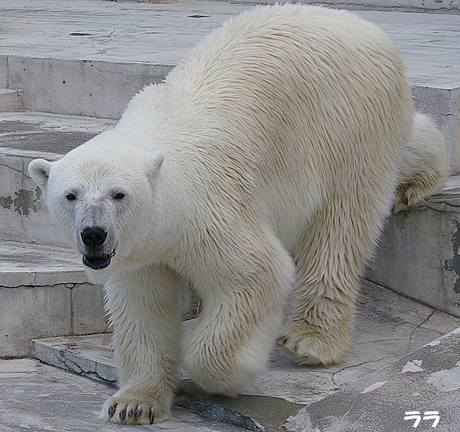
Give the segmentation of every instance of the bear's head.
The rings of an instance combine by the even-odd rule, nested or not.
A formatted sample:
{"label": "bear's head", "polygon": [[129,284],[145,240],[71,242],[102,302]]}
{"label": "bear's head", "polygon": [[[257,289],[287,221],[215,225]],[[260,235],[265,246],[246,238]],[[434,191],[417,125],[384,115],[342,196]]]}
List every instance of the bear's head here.
{"label": "bear's head", "polygon": [[149,225],[158,175],[165,156],[161,151],[151,154],[139,150],[129,145],[107,145],[105,140],[99,136],[73,150],[59,160],[52,162],[42,159],[36,159],[29,164],[29,175],[45,194],[47,207],[55,224],[65,236],[70,245],[80,253],[89,277],[94,283],[104,283],[117,267],[130,255],[140,238],[146,235],[145,230]]}

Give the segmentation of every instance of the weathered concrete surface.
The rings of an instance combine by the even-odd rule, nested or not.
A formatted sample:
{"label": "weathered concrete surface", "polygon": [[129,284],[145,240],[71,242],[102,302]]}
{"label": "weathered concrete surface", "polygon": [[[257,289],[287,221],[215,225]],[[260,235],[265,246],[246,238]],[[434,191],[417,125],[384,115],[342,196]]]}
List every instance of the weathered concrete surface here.
{"label": "weathered concrete surface", "polygon": [[[203,2],[195,1],[164,3],[108,2],[81,0],[2,0],[0,7],[0,21],[5,37],[0,40],[0,55],[27,58],[99,61],[173,66],[187,54],[190,49],[224,21],[252,6],[222,2]],[[440,84],[460,86],[460,49],[458,45],[460,15],[407,13],[384,11],[363,11],[357,13],[379,25],[391,35],[399,49],[409,70],[410,79],[414,85]],[[9,72],[10,79],[21,72],[19,67],[14,66]]]}
{"label": "weathered concrete surface", "polygon": [[0,360],[0,385],[1,389],[0,420],[0,432],[44,431],[49,432],[134,432],[160,431],[166,432],[235,432],[240,429],[219,422],[206,420],[180,408],[173,408],[174,419],[166,423],[153,426],[121,426],[103,422],[97,419],[98,412],[104,401],[113,393],[113,389],[101,384],[40,363],[36,360],[28,359],[18,359],[16,360]]}
{"label": "weathered concrete surface", "polygon": [[[460,87],[447,88],[437,87],[416,86],[411,89],[414,97],[414,105],[416,110],[427,113],[433,118],[444,133],[447,152],[450,159],[451,171],[451,175],[457,175],[460,171]],[[460,36],[458,42],[460,43]]]}
{"label": "weathered concrete surface", "polygon": [[[8,242],[0,242],[0,303],[2,310],[0,314],[0,358],[26,356],[30,354],[31,343],[32,339],[69,335],[84,335],[108,331],[108,323],[105,314],[102,287],[90,284],[84,271],[80,255],[74,251],[64,248]],[[181,289],[181,312],[183,320],[195,317],[200,309],[200,302],[194,290],[187,283]]]}
{"label": "weathered concrete surface", "polygon": [[23,94],[22,90],[0,89],[0,112],[16,111],[20,111],[24,109],[23,98]]}
{"label": "weathered concrete surface", "polygon": [[79,145],[82,144],[96,135],[114,126],[116,122],[113,120],[74,116],[58,115],[27,112],[5,112],[0,114],[0,147],[38,152],[53,153],[62,155]]}
{"label": "weathered concrete surface", "polygon": [[2,32],[6,36],[0,40],[0,55],[30,58],[119,62],[124,63],[145,63],[153,65],[175,65],[196,44],[215,28],[231,17],[253,6],[217,2],[195,1],[147,4],[134,2],[117,2],[86,0],[2,0],[0,7],[0,20]]}
{"label": "weathered concrete surface", "polygon": [[438,194],[430,198],[416,209],[393,216],[389,220],[382,236],[377,252],[366,273],[368,279],[383,286],[390,288],[404,295],[417,299],[434,307],[460,317],[460,205],[460,178],[454,177],[449,179],[443,190]]}
{"label": "weathered concrete surface", "polygon": [[[358,309],[357,326],[353,350],[348,361],[341,365],[328,368],[298,366],[286,353],[275,350],[272,354],[267,371],[248,387],[241,397],[234,399],[206,395],[186,381],[177,403],[200,412],[215,416],[221,415],[228,420],[234,411],[242,415],[241,420],[245,425],[250,418],[270,430],[277,430],[287,418],[294,415],[304,407],[320,401],[376,371],[396,361],[405,355],[458,327],[460,320],[430,308],[369,283],[364,283]],[[105,335],[80,338],[62,338],[34,342],[33,355],[50,364],[70,370],[78,374],[111,383],[116,373],[113,363],[110,341]],[[186,331],[190,331],[195,324],[195,320],[186,323]],[[182,379],[188,379],[187,373],[182,373]]]}
{"label": "weathered concrete surface", "polygon": [[307,3],[332,5],[339,8],[360,7],[375,9],[410,11],[439,12],[446,12],[451,13],[460,12],[460,2],[457,0],[380,0],[323,0],[319,1],[315,0],[307,0]]}
{"label": "weathered concrete surface", "polygon": [[460,412],[458,408],[460,401],[460,363],[459,358],[460,328],[451,333],[426,345],[384,368],[324,399],[307,407],[288,420],[286,430],[292,432],[399,432],[413,430],[422,431],[451,432],[458,431],[460,423]]}
{"label": "weathered concrete surface", "polygon": [[114,121],[74,117],[33,114],[29,113],[0,113],[0,175],[2,179],[0,183],[0,241],[16,241],[31,242],[59,246],[66,246],[49,217],[41,192],[28,175],[27,167],[31,160],[41,157],[54,161],[73,148],[83,143],[99,133],[113,126]]}
{"label": "weathered concrete surface", "polygon": [[167,74],[190,49],[221,23],[241,11],[248,9],[248,5],[203,2],[159,4],[103,2],[96,1],[26,0],[12,1],[6,0],[0,4],[0,25],[7,38],[0,38],[0,56],[6,56],[6,71],[0,72],[7,75],[8,88],[23,90],[26,110],[93,116],[104,118],[118,118],[133,95],[148,84],[161,82]]}
{"label": "weathered concrete surface", "polygon": [[0,303],[2,310],[0,314],[0,357],[17,357],[30,355],[30,341],[34,338],[64,335],[76,335],[89,334],[107,331],[108,327],[103,306],[103,295],[102,288],[89,283],[83,270],[77,253],[69,250],[53,247],[12,243],[0,243]]}
{"label": "weathered concrete surface", "polygon": [[9,87],[23,90],[24,96],[23,100],[25,109],[32,111],[40,111],[53,113],[118,119],[131,98],[146,85],[154,83],[160,83],[173,67],[172,65],[126,62],[97,61],[93,60],[64,60],[57,58],[47,58],[41,59],[26,57],[8,56],[8,65]]}

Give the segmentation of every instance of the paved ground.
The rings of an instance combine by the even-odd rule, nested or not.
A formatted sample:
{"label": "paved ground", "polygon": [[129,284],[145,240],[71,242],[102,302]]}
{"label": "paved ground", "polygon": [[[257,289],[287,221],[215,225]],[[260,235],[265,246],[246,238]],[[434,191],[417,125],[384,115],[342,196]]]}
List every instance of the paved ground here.
{"label": "paved ground", "polygon": [[[222,2],[182,2],[146,4],[147,3],[79,0],[1,0],[0,5],[0,55],[6,55],[64,59],[98,60],[124,62],[144,62],[157,64],[174,65],[199,41],[213,29],[232,16],[252,6],[245,4],[233,4]],[[460,86],[460,15],[377,11],[354,11],[363,17],[379,25],[392,36],[405,61],[412,84],[449,88]]]}
{"label": "paved ground", "polygon": [[114,125],[115,121],[72,116],[61,116],[57,115],[20,112],[12,112],[10,113],[0,113],[0,147],[11,148],[32,151],[37,151],[60,154],[64,154],[81,144]]}
{"label": "paved ground", "polygon": [[[269,370],[247,389],[246,394],[235,402],[212,399],[216,403],[236,408],[274,428],[279,427],[279,418],[293,408],[298,412],[288,421],[287,430],[298,432],[352,432],[457,431],[460,420],[457,407],[460,401],[459,333],[431,342],[460,325],[459,320],[384,290],[366,285],[361,301],[353,353],[345,364],[331,368],[300,368],[288,357],[277,351],[273,353]],[[126,2],[71,0],[0,0],[0,55],[175,65],[192,46],[223,21],[250,6],[241,4],[186,2],[166,4],[150,4]],[[111,388],[27,359],[0,361],[0,431],[84,431],[133,430],[100,422],[94,417],[103,400],[113,392]],[[448,88],[460,87],[460,15],[365,11],[358,14],[374,22],[390,33],[404,58],[412,84]],[[95,123],[80,119],[7,114],[0,121],[1,146],[63,153],[114,123],[102,121]],[[140,427],[135,430],[192,431],[231,431],[234,427],[201,419],[181,409],[175,409],[175,421],[154,427]],[[414,429],[412,420],[403,420],[407,411],[420,412],[420,426]],[[433,429],[430,417],[428,411],[437,411],[441,421]],[[23,140],[14,139],[21,129]],[[6,79],[0,75],[0,85]]]}
{"label": "paved ground", "polygon": [[[411,430],[401,414],[414,409],[434,409],[442,411],[443,426],[452,426],[458,420],[451,408],[460,401],[460,387],[455,382],[459,369],[455,366],[459,359],[458,353],[452,348],[460,342],[460,334],[432,342],[460,326],[460,320],[369,283],[364,283],[358,305],[357,327],[352,353],[344,364],[328,368],[299,366],[289,356],[278,350],[273,351],[267,371],[248,387],[238,399],[231,399],[206,395],[189,383],[185,382],[179,404],[222,419],[233,419],[235,412],[242,414],[238,422],[252,420],[264,427],[258,430],[276,431],[289,419],[287,426],[291,432],[372,432],[382,431],[400,432]],[[105,335],[80,338],[61,338],[40,341],[34,344],[34,354],[45,362],[73,371],[82,376],[104,381],[113,385],[116,376],[110,337]],[[76,402],[73,390],[69,389],[70,394],[62,394],[63,404],[72,404],[77,410],[88,410],[87,405]],[[79,382],[81,387],[74,389],[92,398],[97,406],[101,398],[94,398],[88,390],[84,390],[84,381]],[[37,374],[23,375],[33,389]],[[388,409],[398,404],[397,416],[388,416]],[[370,429],[370,425],[383,422],[385,429]],[[354,399],[356,404],[347,411],[341,408]],[[41,411],[48,411],[49,400],[43,399]],[[178,411],[176,420],[187,421],[188,417],[183,420],[182,411]],[[444,382],[451,386],[446,391],[439,387]],[[194,321],[186,322],[187,331],[194,326]],[[308,422],[321,428],[305,428]],[[164,426],[174,430],[175,422]],[[182,373],[182,379],[187,379],[187,373]],[[43,374],[48,375],[48,369],[43,369]],[[438,375],[442,381],[435,381]],[[202,427],[208,427],[205,420]],[[444,343],[450,344],[446,350]]]}
{"label": "paved ground", "polygon": [[105,432],[112,431],[123,432],[134,431],[142,432],[146,431],[209,432],[227,432],[239,430],[231,426],[227,426],[220,422],[204,420],[196,415],[180,408],[174,408],[175,419],[161,425],[132,427],[115,425],[103,422],[96,418],[104,400],[113,393],[113,389],[106,386],[44,364],[32,359],[19,359],[17,360],[0,360],[0,384],[1,388],[0,405],[0,432],[46,432]]}

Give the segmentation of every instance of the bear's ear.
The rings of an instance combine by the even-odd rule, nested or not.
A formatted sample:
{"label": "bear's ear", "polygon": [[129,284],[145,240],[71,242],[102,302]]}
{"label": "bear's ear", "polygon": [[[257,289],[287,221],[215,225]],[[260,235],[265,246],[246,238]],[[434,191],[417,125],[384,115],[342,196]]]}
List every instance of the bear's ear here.
{"label": "bear's ear", "polygon": [[53,163],[42,159],[37,159],[30,162],[28,168],[29,174],[32,179],[42,190],[46,189],[47,183],[49,178],[49,174]]}
{"label": "bear's ear", "polygon": [[165,153],[162,151],[157,151],[151,156],[147,166],[148,172],[148,177],[151,181],[155,180],[160,170],[162,165],[165,158]]}

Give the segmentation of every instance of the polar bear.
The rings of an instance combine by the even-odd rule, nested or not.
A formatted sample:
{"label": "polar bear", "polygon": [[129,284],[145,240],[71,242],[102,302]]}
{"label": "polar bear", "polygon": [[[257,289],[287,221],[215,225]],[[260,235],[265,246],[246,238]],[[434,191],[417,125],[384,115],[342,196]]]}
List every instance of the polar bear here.
{"label": "polar bear", "polygon": [[[401,211],[439,189],[447,176],[448,163],[442,135],[427,116],[414,114],[412,100],[401,59],[387,35],[373,25],[348,12],[303,5],[259,6],[226,23],[201,43],[170,73],[163,84],[148,86],[132,99],[118,124],[54,162],[37,159],[28,166],[31,177],[44,192],[49,212],[72,246],[80,252],[90,280],[105,284],[106,304],[113,325],[115,350],[120,374],[120,390],[103,405],[101,418],[125,424],[144,424],[169,419],[180,358],[191,377],[208,392],[234,395],[263,368],[278,335],[277,344],[302,363],[328,365],[342,361],[350,348],[359,279],[393,205]],[[189,337],[182,338],[178,299],[179,286],[185,281],[191,281],[204,301],[200,322]],[[281,327],[288,296],[291,300],[285,327]]]}

